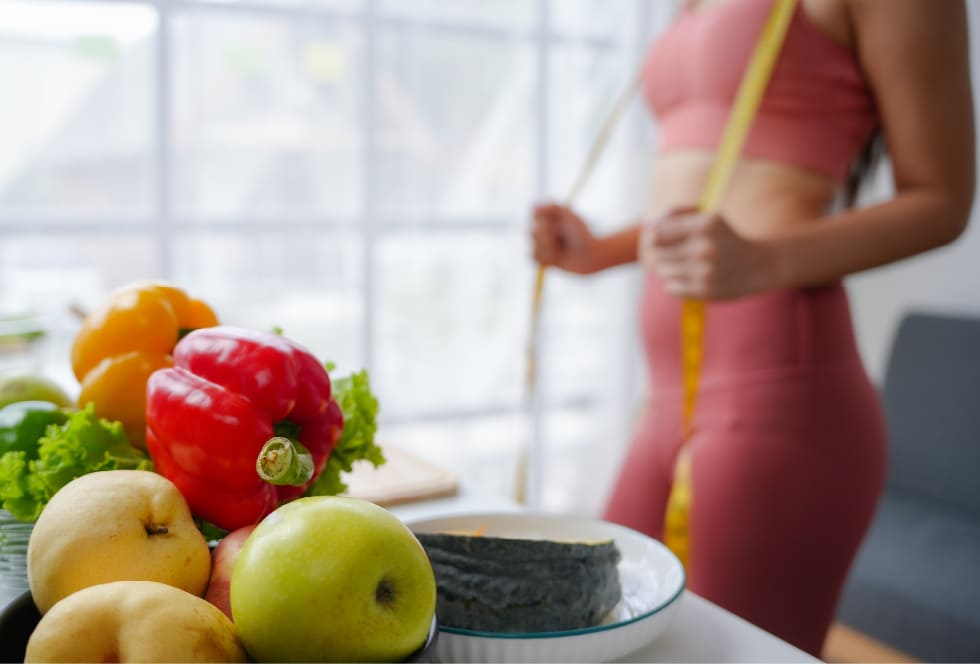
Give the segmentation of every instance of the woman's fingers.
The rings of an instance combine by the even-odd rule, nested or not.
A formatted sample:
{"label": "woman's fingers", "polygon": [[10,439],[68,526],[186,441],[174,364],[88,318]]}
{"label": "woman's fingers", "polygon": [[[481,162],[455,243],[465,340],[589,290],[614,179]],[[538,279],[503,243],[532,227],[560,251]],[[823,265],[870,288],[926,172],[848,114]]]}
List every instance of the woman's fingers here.
{"label": "woman's fingers", "polygon": [[562,222],[564,211],[561,206],[553,204],[534,206],[531,228],[532,252],[534,260],[539,263],[549,265],[559,261],[564,246],[563,229]]}
{"label": "woman's fingers", "polygon": [[658,265],[667,262],[688,260],[692,253],[692,243],[697,239],[702,222],[702,217],[687,209],[673,211],[665,215],[645,222],[640,235],[638,255],[642,263],[649,269],[658,270]]}
{"label": "woman's fingers", "polygon": [[691,232],[689,226],[680,221],[665,219],[653,227],[650,234],[650,242],[654,248],[662,248],[677,245],[682,243],[690,236]]}
{"label": "woman's fingers", "polygon": [[597,241],[583,219],[567,206],[555,204],[547,204],[534,207],[531,229],[534,257],[539,263],[555,266],[574,273],[587,274],[596,271],[597,255]]}
{"label": "woman's fingers", "polygon": [[668,247],[682,244],[687,241],[693,236],[700,234],[704,228],[707,220],[703,215],[699,215],[687,213],[676,213],[667,216],[653,223],[650,234],[650,241],[654,247]]}
{"label": "woman's fingers", "polygon": [[677,280],[664,281],[664,288],[667,293],[673,296],[681,298],[700,299],[704,299],[705,295],[701,289],[697,287],[694,283],[689,281],[679,279]]}
{"label": "woman's fingers", "polygon": [[647,249],[646,264],[656,272],[663,282],[668,293],[681,297],[703,298],[711,292],[715,272],[714,247],[710,238],[704,231],[703,219],[697,217],[670,218],[655,227]]}
{"label": "woman's fingers", "polygon": [[669,293],[680,297],[705,298],[714,295],[714,287],[712,282],[711,267],[703,263],[672,263],[661,266],[658,270],[658,274],[663,282],[665,290]]}
{"label": "woman's fingers", "polygon": [[685,263],[689,261],[692,256],[691,242],[683,242],[672,245],[666,246],[650,246],[649,253],[650,264],[654,267],[667,264],[676,263]]}
{"label": "woman's fingers", "polygon": [[556,259],[561,248],[561,238],[556,217],[545,214],[535,215],[531,228],[531,239],[533,247],[534,259],[540,263],[551,263]]}
{"label": "woman's fingers", "polygon": [[545,239],[540,241],[536,240],[533,244],[532,254],[535,261],[542,264],[550,265],[556,263],[560,257],[561,251],[560,243],[557,240]]}

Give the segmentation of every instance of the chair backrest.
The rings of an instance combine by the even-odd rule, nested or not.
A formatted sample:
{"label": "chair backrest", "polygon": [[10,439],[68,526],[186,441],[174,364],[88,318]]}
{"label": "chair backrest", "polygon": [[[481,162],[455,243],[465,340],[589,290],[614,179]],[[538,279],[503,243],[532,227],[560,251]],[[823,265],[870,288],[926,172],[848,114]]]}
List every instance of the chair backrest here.
{"label": "chair backrest", "polygon": [[951,505],[980,516],[980,344],[980,318],[914,313],[906,316],[900,324],[889,359],[884,382],[883,399],[889,431],[889,486]]}

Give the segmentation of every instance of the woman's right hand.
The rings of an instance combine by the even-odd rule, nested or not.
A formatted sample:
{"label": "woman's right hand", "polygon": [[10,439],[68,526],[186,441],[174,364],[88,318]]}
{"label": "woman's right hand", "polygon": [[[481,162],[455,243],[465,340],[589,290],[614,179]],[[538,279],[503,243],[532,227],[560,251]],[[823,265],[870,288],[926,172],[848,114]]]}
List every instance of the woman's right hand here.
{"label": "woman's right hand", "polygon": [[533,257],[541,265],[552,266],[578,274],[590,274],[599,270],[601,266],[599,254],[599,239],[592,234],[584,220],[568,207],[557,204],[542,204],[534,207],[531,234],[533,246]]}

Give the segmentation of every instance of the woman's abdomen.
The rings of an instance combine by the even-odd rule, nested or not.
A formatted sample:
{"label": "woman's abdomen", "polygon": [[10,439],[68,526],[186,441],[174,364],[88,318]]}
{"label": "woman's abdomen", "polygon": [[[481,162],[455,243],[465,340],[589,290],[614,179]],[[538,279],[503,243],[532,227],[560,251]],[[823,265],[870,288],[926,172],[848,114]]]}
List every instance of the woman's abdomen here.
{"label": "woman's abdomen", "polygon": [[[736,382],[762,380],[800,373],[845,370],[863,372],[863,366],[856,348],[846,293],[840,283],[822,287],[776,291],[723,302],[711,302],[707,304],[699,388],[706,390]],[[682,380],[680,318],[681,301],[664,291],[660,278],[651,272],[646,279],[640,310],[640,324],[654,395],[680,389]]]}

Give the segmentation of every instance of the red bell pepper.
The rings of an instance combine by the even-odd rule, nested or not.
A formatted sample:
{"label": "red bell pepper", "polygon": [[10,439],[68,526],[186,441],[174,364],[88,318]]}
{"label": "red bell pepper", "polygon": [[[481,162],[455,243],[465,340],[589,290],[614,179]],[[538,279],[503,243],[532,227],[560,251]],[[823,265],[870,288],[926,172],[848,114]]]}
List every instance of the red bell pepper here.
{"label": "red bell pepper", "polygon": [[223,529],[231,530],[257,522],[284,501],[300,496],[323,469],[343,430],[343,413],[331,393],[331,382],[326,370],[312,354],[295,343],[279,335],[226,326],[195,330],[178,342],[173,353],[174,367],[154,371],[147,384],[147,446],[157,471],[178,485],[194,514]]}

